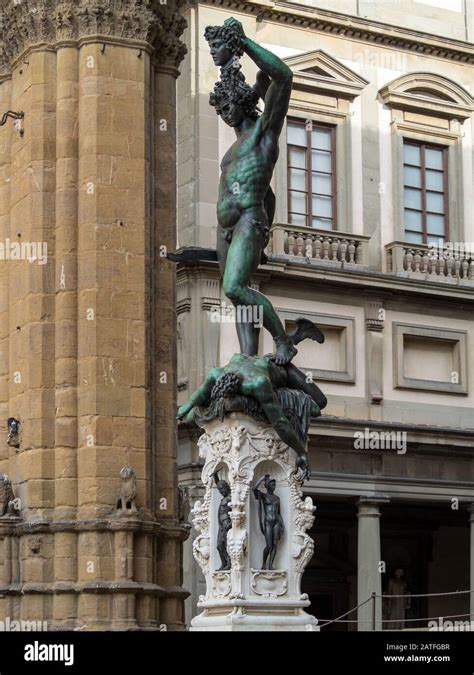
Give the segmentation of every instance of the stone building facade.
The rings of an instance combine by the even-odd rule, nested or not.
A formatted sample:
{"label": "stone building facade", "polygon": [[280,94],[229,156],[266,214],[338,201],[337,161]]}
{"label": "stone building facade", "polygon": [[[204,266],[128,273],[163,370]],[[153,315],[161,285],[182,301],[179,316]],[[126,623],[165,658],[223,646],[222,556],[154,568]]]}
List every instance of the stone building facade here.
{"label": "stone building facade", "polygon": [[[318,618],[333,619],[384,590],[396,569],[402,568],[412,597],[405,626],[426,626],[426,617],[458,615],[474,619],[473,594],[433,595],[471,589],[474,582],[474,316],[473,131],[474,99],[473,4],[455,0],[357,1],[202,0],[184,12],[188,25],[183,38],[188,48],[178,83],[178,245],[215,246],[219,161],[233,140],[233,132],[217,118],[207,99],[218,76],[202,34],[207,25],[220,25],[229,15],[240,19],[248,36],[282,57],[293,71],[293,91],[273,183],[277,204],[266,265],[260,267],[253,284],[270,298],[289,328],[299,315],[313,319],[326,334],[326,344],[302,343],[294,363],[312,374],[328,397],[329,405],[311,427],[309,444],[312,478],[304,487],[317,506],[314,530],[315,554],[302,582]],[[238,347],[234,324],[226,322],[218,270],[214,263],[192,263],[178,268],[178,400],[183,403],[213,366],[225,364]],[[179,481],[199,497],[198,430],[180,426]],[[374,627],[370,602],[332,630],[380,629],[387,607],[377,598]],[[185,619],[196,614],[196,602],[204,587],[187,540],[184,557],[184,585],[191,591]],[[246,57],[241,61],[248,81],[255,77],[256,66]],[[261,354],[272,350],[270,335],[263,335]]]}
{"label": "stone building facade", "polygon": [[[182,0],[113,0],[104,3],[85,0],[1,0],[0,5],[0,115],[9,110],[24,113],[24,119],[0,126],[0,236],[2,251],[41,243],[48,258],[0,260],[0,407],[5,434],[0,447],[0,470],[8,475],[20,510],[0,517],[0,618],[47,621],[48,629],[184,629],[183,602],[187,594],[181,583],[181,543],[190,530],[178,522],[175,404],[176,341],[175,328],[175,268],[162,256],[175,246],[176,224],[175,86],[185,48],[180,38],[185,26]],[[7,444],[7,418],[20,420],[20,447]]]}

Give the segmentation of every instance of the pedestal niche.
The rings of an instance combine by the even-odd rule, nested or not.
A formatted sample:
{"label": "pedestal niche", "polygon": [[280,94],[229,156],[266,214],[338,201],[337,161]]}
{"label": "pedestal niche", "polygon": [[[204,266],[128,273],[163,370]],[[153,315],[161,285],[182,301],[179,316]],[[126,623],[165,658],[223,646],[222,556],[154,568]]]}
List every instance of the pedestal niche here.
{"label": "pedestal niche", "polygon": [[[193,543],[193,553],[202,570],[206,580],[206,596],[200,596],[198,607],[203,611],[191,621],[191,631],[244,631],[275,630],[290,631],[319,630],[316,618],[304,611],[310,605],[307,594],[301,594],[301,576],[314,551],[314,543],[307,533],[313,524],[315,508],[310,497],[302,499],[302,481],[295,472],[296,453],[284,443],[270,425],[258,422],[243,414],[233,413],[225,415],[224,421],[215,420],[206,424],[198,443],[201,457],[206,461],[201,476],[206,489],[203,500],[195,503],[192,513],[194,526],[198,534]],[[261,569],[266,540],[261,528],[262,514],[259,508],[260,499],[253,493],[260,479],[268,474],[276,483],[274,494],[278,497],[283,527],[272,569]],[[228,569],[220,569],[224,563],[218,551],[219,506],[223,498],[216,485],[216,472],[220,481],[226,481],[230,489],[229,513],[231,525],[227,532]],[[259,488],[265,495],[265,488],[261,482]]]}

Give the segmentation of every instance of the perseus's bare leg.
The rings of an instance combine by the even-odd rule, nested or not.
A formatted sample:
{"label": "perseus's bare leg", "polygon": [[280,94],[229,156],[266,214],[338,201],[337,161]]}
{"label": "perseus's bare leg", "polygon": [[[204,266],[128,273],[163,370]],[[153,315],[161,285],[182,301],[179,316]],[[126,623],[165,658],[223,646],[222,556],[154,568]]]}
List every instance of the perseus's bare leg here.
{"label": "perseus's bare leg", "polygon": [[[256,227],[253,219],[243,216],[235,228],[230,246],[227,253],[223,282],[224,292],[234,305],[244,308],[252,308],[256,308],[257,312],[262,315],[264,327],[270,332],[275,341],[277,348],[275,358],[276,363],[281,364],[288,363],[297,352],[291,341],[286,334],[284,327],[273,306],[266,296],[250,287],[251,279],[259,265],[263,243],[261,233]],[[247,355],[256,355],[258,347],[258,327],[250,320],[246,329],[250,338],[249,342],[253,353]]]}
{"label": "perseus's bare leg", "polygon": [[[236,329],[241,353],[246,355],[253,356],[258,353],[259,328],[254,327],[251,323],[239,321],[238,304],[229,298],[234,306],[236,313]],[[230,244],[224,237],[225,231],[218,227],[217,238],[217,255],[220,267],[221,277],[224,278],[227,256],[229,250]]]}

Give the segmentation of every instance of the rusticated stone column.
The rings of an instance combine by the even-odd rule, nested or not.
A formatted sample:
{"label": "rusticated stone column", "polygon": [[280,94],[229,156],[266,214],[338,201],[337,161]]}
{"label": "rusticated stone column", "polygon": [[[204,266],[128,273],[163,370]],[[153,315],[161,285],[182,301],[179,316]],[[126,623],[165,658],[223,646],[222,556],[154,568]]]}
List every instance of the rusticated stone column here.
{"label": "rusticated stone column", "polygon": [[[48,245],[44,265],[22,259],[0,262],[1,359],[0,364],[0,412],[21,419],[21,444],[17,450],[0,443],[1,470],[9,475],[22,504],[21,519],[0,520],[0,532],[8,558],[0,584],[0,618],[40,619],[59,629],[90,629],[183,629],[183,590],[180,585],[180,546],[188,532],[179,525],[177,510],[175,407],[176,369],[175,270],[162,256],[163,247],[175,247],[175,83],[185,46],[179,40],[186,24],[179,11],[185,0],[111,0],[105,4],[83,0],[0,0],[0,112],[10,109],[25,111],[23,137],[9,123],[0,129],[0,236],[19,243]],[[131,487],[119,478],[121,468],[130,465],[137,490],[133,509],[115,508],[120,491]]]}

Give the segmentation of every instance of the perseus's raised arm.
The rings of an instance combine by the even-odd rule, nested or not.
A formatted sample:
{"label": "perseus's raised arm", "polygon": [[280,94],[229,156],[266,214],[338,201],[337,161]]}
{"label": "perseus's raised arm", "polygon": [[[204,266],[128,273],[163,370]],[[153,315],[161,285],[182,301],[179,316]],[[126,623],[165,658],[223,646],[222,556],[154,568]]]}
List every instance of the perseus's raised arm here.
{"label": "perseus's raised arm", "polygon": [[259,45],[249,38],[246,38],[244,50],[256,64],[264,74],[271,79],[264,98],[265,107],[262,117],[263,130],[268,129],[279,135],[281,131],[288,109],[292,86],[292,72],[288,66],[277,56]]}
{"label": "perseus's raised arm", "polygon": [[265,110],[262,116],[262,122],[264,129],[270,129],[279,135],[287,113],[291,92],[293,75],[291,69],[277,56],[245,36],[241,23],[232,18],[225,21],[225,25],[235,28],[241,33],[243,50],[254,62],[260,69],[257,79],[256,88],[259,94],[264,93]]}
{"label": "perseus's raised arm", "polygon": [[279,57],[263,47],[249,38],[245,36],[244,45],[244,50],[262,71],[271,78],[274,82],[282,85],[289,84],[291,89],[292,75],[292,71]]}

